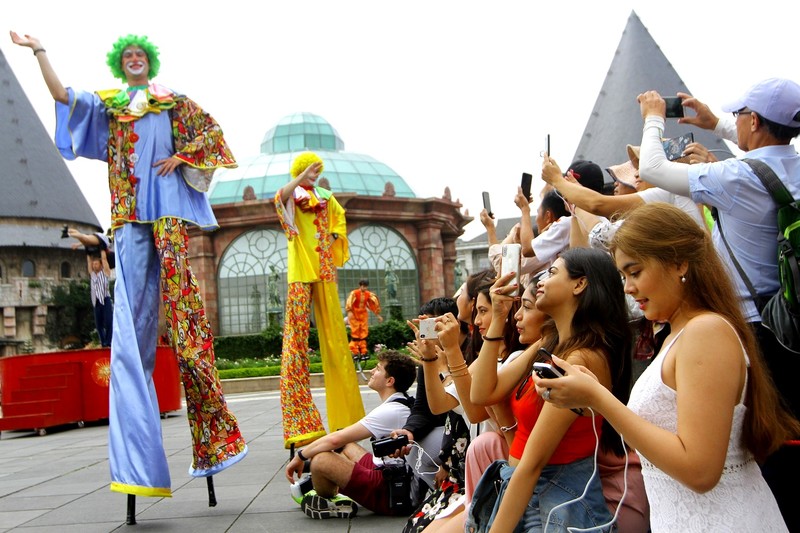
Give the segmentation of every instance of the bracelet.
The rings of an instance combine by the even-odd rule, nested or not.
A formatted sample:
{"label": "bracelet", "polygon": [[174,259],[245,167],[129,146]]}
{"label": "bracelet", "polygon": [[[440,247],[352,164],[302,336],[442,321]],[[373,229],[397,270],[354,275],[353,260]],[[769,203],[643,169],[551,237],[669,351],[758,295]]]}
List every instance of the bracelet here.
{"label": "bracelet", "polygon": [[434,356],[436,357],[430,358],[419,357],[419,360],[423,362],[433,362],[437,360],[438,360],[438,355]]}
{"label": "bracelet", "polygon": [[501,425],[500,430],[505,433],[515,429],[517,428],[518,422],[515,420],[514,424],[510,426],[502,426]]}
{"label": "bracelet", "polygon": [[465,363],[467,362],[462,362],[461,364],[453,366],[448,365],[448,370],[451,372],[462,370],[468,367],[469,366]]}
{"label": "bracelet", "polygon": [[469,375],[469,371],[465,369],[462,373],[456,374],[451,373],[450,375],[452,378],[461,377]]}
{"label": "bracelet", "polygon": [[301,450],[298,449],[296,453],[297,457],[299,457],[303,462],[308,461],[308,458],[305,457]]}
{"label": "bracelet", "polygon": [[40,52],[46,52],[46,49],[42,48],[37,48],[33,50],[33,55],[35,56]]}
{"label": "bracelet", "polygon": [[497,337],[488,337],[484,335],[483,334],[482,339],[485,341],[501,341],[505,340],[504,337],[501,336]]}

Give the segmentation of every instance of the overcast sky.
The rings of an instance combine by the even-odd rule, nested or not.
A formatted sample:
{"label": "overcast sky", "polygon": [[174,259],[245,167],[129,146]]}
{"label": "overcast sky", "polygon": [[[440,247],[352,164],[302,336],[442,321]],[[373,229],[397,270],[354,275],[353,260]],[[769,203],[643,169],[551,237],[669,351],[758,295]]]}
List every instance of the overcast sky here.
{"label": "overcast sky", "polygon": [[[727,2],[581,1],[538,2],[530,1],[305,1],[261,2],[195,0],[173,13],[154,3],[113,3],[91,0],[69,3],[40,0],[2,4],[2,18],[9,29],[39,37],[64,85],[87,90],[121,87],[105,65],[105,55],[120,34],[146,34],[160,48],[161,74],[154,80],[189,95],[218,120],[237,159],[257,155],[263,135],[282,117],[302,110],[323,116],[340,134],[348,151],[370,155],[390,166],[407,181],[419,197],[441,196],[446,185],[476,220],[466,227],[466,238],[480,234],[481,190],[491,190],[494,213],[501,218],[519,215],[513,199],[521,171],[531,172],[538,189],[543,138],[550,132],[553,156],[565,167],[573,156],[631,11],[635,11],[690,90],[716,110],[758,80],[775,76],[800,80],[798,30],[800,3],[792,1]],[[7,34],[0,36],[0,47],[48,131],[54,131],[53,105],[30,51],[13,45]],[[99,162],[73,162],[68,165],[104,228],[110,223],[105,165]]]}

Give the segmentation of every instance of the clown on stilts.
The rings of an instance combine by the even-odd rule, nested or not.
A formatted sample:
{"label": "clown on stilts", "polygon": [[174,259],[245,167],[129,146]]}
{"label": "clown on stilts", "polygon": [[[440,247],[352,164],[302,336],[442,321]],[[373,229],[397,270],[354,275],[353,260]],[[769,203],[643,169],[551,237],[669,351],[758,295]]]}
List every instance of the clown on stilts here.
{"label": "clown on stilts", "polygon": [[336,281],[336,268],[342,266],[349,259],[349,253],[344,210],[329,190],[314,185],[323,170],[323,162],[315,153],[305,152],[295,158],[290,171],[292,180],[276,193],[275,204],[281,224],[288,241],[288,293],[286,306],[281,366],[281,397],[285,448],[301,447],[327,434],[311,395],[308,356],[308,342],[312,302],[317,327],[325,380],[328,427],[332,431],[351,425],[364,417],[364,408],[350,351]]}
{"label": "clown on stilts", "polygon": [[209,477],[240,461],[248,451],[234,415],[228,410],[214,362],[213,336],[196,279],[188,262],[188,224],[209,230],[219,227],[204,191],[208,182],[183,177],[181,170],[190,167],[201,171],[237,166],[216,122],[189,98],[149,81],[159,71],[158,49],[144,36],[127,35],[116,41],[106,60],[114,76],[125,81],[129,87],[91,93],[65,88],[58,79],[39,40],[27,35],[23,37],[11,32],[13,42],[32,49],[56,105],[56,145],[67,160],[84,157],[108,162],[111,214],[116,250],[116,279],[109,404],[109,459],[112,479],[111,490],[131,495],[171,497],[170,475],[162,440],[158,403],[153,381],[160,303],[164,308],[168,332],[180,368],[191,432],[193,457],[189,472],[194,477]]}

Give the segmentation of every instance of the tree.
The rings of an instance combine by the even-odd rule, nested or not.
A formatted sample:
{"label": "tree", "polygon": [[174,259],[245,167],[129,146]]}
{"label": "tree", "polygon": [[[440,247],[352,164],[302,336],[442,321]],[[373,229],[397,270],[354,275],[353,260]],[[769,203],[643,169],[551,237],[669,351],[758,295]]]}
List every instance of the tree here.
{"label": "tree", "polygon": [[48,339],[51,343],[66,348],[83,347],[92,340],[95,329],[91,299],[91,292],[88,280],[71,280],[71,281],[54,286],[47,302],[48,310],[45,332]]}

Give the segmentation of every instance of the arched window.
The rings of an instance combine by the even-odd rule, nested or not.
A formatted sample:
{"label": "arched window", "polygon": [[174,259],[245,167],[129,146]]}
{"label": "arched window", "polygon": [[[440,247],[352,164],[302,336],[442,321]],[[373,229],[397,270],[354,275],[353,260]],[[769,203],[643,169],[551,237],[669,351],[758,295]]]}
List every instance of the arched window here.
{"label": "arched window", "polygon": [[277,230],[257,229],[243,234],[232,242],[221,258],[218,279],[220,335],[229,335],[260,332],[267,326],[267,311],[282,315],[287,289],[286,275],[287,267],[287,254],[286,241],[283,233]]}
{"label": "arched window", "polygon": [[28,259],[24,259],[22,262],[22,267],[21,271],[23,277],[36,277],[36,269],[35,264],[32,260]]}
{"label": "arched window", "polygon": [[[359,280],[364,278],[369,280],[369,289],[378,296],[385,318],[388,318],[388,304],[400,304],[404,317],[416,317],[420,303],[419,298],[418,270],[415,256],[409,245],[400,233],[386,226],[368,224],[359,227],[348,234],[350,255],[350,259],[339,272],[338,288],[343,306],[349,292],[358,287]],[[390,298],[387,289],[387,275],[392,269],[396,276],[395,299]],[[375,318],[369,314],[371,323]]]}
{"label": "arched window", "polygon": [[68,279],[72,277],[72,266],[69,262],[65,261],[63,263],[62,261],[60,268],[61,278],[64,279]]}
{"label": "arched window", "polygon": [[[271,229],[258,229],[244,233],[232,242],[221,258],[218,279],[220,336],[260,332],[266,327],[269,316],[282,318],[287,290],[287,244],[283,232]],[[350,259],[339,272],[338,289],[342,311],[349,292],[357,287],[359,279],[365,278],[370,281],[370,290],[379,296],[385,317],[389,317],[387,307],[391,302],[386,290],[387,271],[392,270],[397,277],[394,303],[400,305],[404,316],[416,316],[419,305],[419,289],[415,255],[403,237],[393,229],[377,225],[364,225],[348,234]]]}

